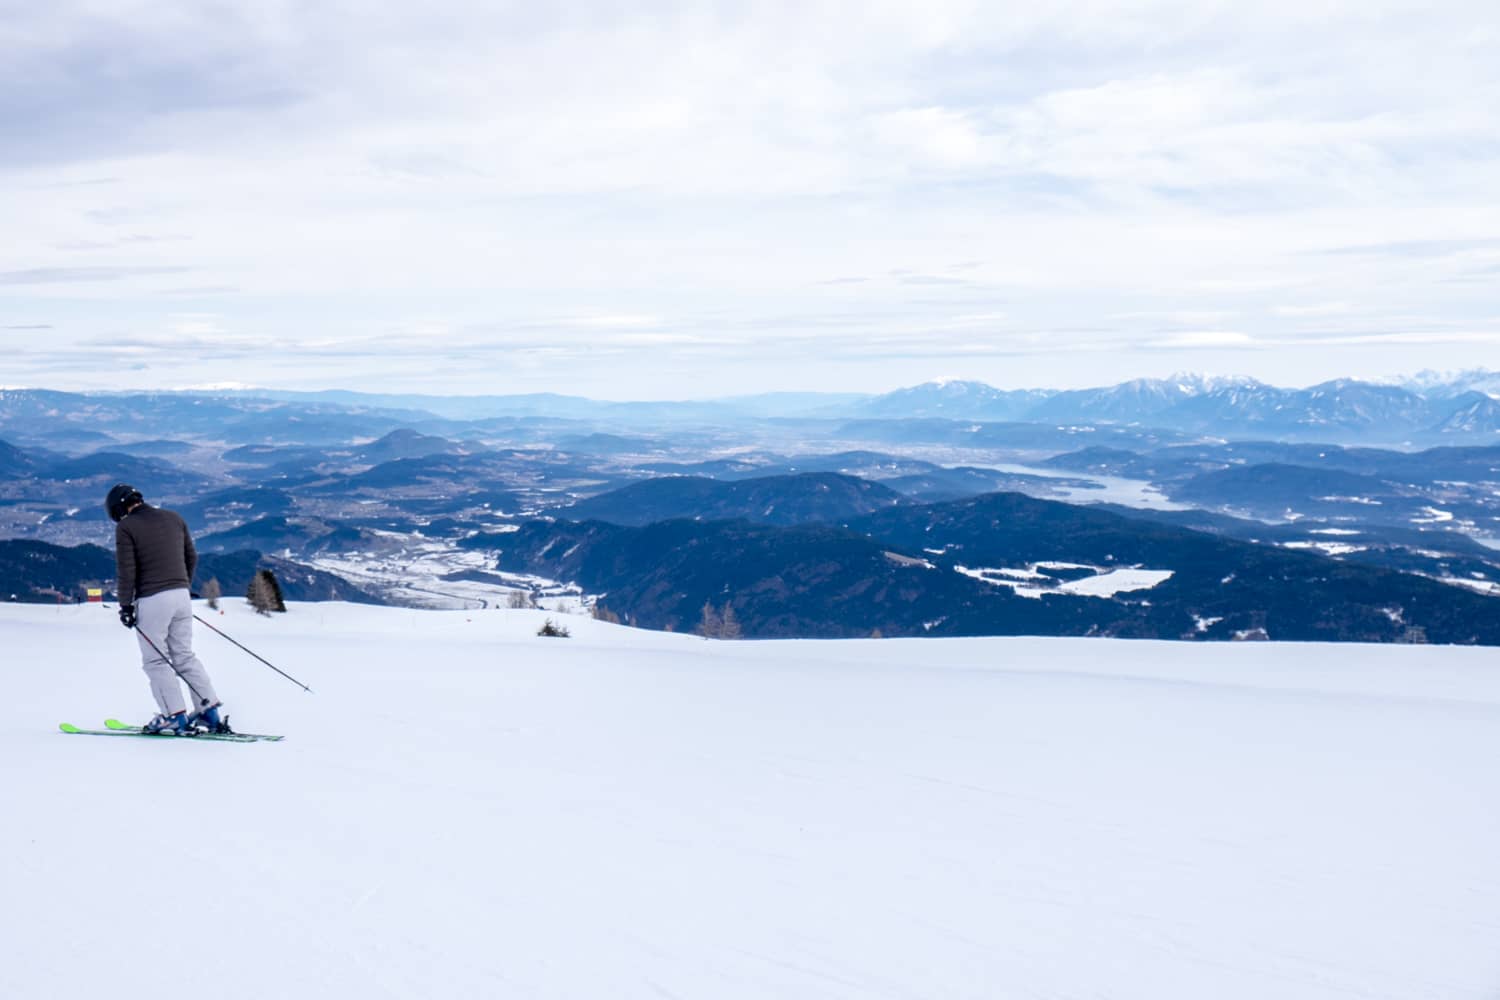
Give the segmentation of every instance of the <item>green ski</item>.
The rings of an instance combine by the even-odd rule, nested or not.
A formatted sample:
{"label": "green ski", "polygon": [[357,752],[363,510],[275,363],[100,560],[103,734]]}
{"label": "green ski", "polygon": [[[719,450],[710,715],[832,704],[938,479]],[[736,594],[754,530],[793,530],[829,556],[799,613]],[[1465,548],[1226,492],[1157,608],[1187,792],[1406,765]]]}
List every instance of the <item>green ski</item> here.
{"label": "green ski", "polygon": [[[198,738],[205,737],[221,739],[228,737],[239,737],[239,742],[260,741],[279,741],[285,738],[280,735],[241,733],[230,733],[226,734],[210,733],[200,733]],[[126,733],[135,733],[145,735],[155,735],[143,733],[142,727],[128,725],[116,719],[111,718],[105,721],[105,726],[108,730]]]}
{"label": "green ski", "polygon": [[162,740],[168,739],[197,740],[244,743],[281,740],[282,736],[269,736],[257,734],[214,734],[204,733],[189,737],[182,737],[163,734],[147,733],[136,727],[96,729],[84,729],[68,723],[60,723],[59,727],[60,731],[69,734],[132,737]]}

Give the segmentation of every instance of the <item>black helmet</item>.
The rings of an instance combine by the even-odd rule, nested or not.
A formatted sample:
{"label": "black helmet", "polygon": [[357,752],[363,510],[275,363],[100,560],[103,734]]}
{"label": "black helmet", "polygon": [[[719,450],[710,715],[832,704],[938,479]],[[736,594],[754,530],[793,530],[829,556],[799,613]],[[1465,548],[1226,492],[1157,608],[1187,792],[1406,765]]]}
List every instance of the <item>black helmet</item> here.
{"label": "black helmet", "polygon": [[132,486],[122,483],[113,486],[106,497],[106,510],[112,521],[119,522],[133,505],[143,502],[142,494]]}

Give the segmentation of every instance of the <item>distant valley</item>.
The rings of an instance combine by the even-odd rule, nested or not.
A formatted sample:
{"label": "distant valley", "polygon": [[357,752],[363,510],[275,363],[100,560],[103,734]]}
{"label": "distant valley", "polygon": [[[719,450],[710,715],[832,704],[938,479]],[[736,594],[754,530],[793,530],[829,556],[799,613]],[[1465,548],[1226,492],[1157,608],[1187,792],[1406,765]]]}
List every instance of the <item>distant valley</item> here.
{"label": "distant valley", "polygon": [[110,582],[110,526],[99,505],[110,484],[126,480],[187,517],[205,554],[199,585],[211,574],[231,593],[261,564],[275,568],[294,600],[344,599],[478,610],[518,601],[578,612],[594,607],[646,628],[692,629],[727,608],[743,636],[1054,634],[1203,639],[1277,638],[1500,643],[1492,609],[1500,587],[1500,424],[1486,418],[1496,377],[1483,372],[1391,384],[1339,382],[1300,391],[1189,376],[1083,391],[1004,392],[976,383],[934,383],[878,397],[797,395],[704,403],[618,404],[559,397],[438,398],[286,393],[84,395],[32,390],[0,390],[0,589],[19,600],[76,599],[84,583]]}

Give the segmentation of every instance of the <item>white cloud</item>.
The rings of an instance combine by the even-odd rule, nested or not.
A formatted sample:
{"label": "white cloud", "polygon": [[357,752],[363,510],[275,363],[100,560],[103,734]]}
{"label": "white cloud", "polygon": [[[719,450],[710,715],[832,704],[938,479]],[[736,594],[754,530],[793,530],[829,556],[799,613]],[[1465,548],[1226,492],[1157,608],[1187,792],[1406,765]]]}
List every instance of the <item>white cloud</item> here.
{"label": "white cloud", "polygon": [[205,314],[183,314],[172,317],[171,329],[175,333],[185,336],[204,336],[221,335],[226,332],[223,326],[219,323],[217,315],[204,313]]}
{"label": "white cloud", "polygon": [[627,329],[658,326],[663,322],[659,316],[635,314],[606,314],[575,317],[559,321],[559,325],[567,325],[611,329],[623,328]]}
{"label": "white cloud", "polygon": [[1193,331],[1174,334],[1148,342],[1147,346],[1154,348],[1208,348],[1251,347],[1256,345],[1256,339],[1244,333],[1233,331]]}
{"label": "white cloud", "polygon": [[1349,302],[1337,301],[1335,302],[1322,302],[1297,305],[1282,305],[1274,307],[1273,311],[1276,315],[1292,317],[1320,317],[1345,315],[1356,311],[1355,306]]}
{"label": "white cloud", "polygon": [[929,107],[891,112],[879,115],[873,122],[873,129],[878,139],[899,155],[910,157],[913,164],[955,169],[978,166],[984,161],[983,140],[977,128],[963,112],[937,107]]}
{"label": "white cloud", "polygon": [[[440,0],[413,6],[67,2],[21,7],[0,22],[0,276],[13,315],[46,318],[49,344],[26,347],[35,371],[80,372],[79,343],[118,344],[159,372],[192,362],[171,352],[188,335],[208,364],[265,365],[243,344],[275,342],[286,363],[266,376],[413,379],[423,352],[456,373],[512,348],[534,378],[569,386],[589,364],[602,384],[665,372],[703,387],[804,377],[825,386],[898,377],[911,359],[852,363],[912,351],[966,358],[1024,350],[1071,378],[1080,352],[1116,353],[1112,374],[1132,375],[1194,349],[1255,345],[1258,364],[1330,374],[1365,360],[1354,340],[1411,330],[1484,330],[1494,319],[1492,267],[1500,228],[1500,76],[1491,57],[1499,12],[1489,3],[1362,5],[1082,1],[1029,7],[968,2],[503,8]],[[1380,340],[1390,359],[1429,363],[1414,341]],[[249,377],[210,369],[184,381]]]}

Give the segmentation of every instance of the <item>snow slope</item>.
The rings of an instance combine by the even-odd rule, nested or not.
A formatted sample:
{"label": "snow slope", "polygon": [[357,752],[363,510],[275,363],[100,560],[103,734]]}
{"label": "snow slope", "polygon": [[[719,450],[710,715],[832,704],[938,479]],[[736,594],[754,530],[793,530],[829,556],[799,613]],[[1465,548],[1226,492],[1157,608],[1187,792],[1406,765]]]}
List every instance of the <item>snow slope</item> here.
{"label": "snow slope", "polygon": [[222,1000],[313,997],[716,998],[1426,998],[1496,1000],[1500,987],[1500,670],[1490,649],[1016,639],[721,643],[569,619],[573,639],[536,638],[542,614],[522,611],[443,612],[309,604],[268,620],[231,601],[215,623],[316,689],[307,696],[202,628],[197,643],[241,729],[288,734],[285,743],[241,745],[60,735],[55,724],[147,715],[149,698],[128,637],[107,608],[0,606],[4,691],[0,704],[0,996],[158,996],[170,980]]}

